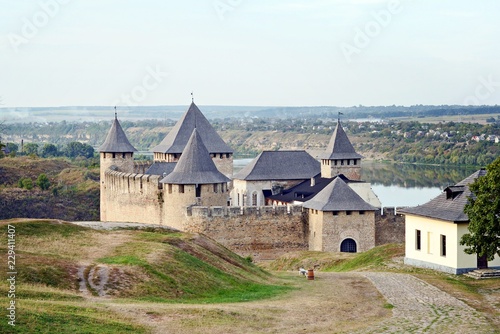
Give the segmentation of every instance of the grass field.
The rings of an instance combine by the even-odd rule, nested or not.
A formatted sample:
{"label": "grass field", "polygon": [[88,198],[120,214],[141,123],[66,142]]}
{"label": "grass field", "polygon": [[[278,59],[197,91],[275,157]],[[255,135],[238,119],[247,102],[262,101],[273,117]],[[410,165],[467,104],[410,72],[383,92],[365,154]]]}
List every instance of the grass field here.
{"label": "grass field", "polygon": [[[408,273],[429,282],[470,305],[490,319],[491,323],[500,327],[500,280],[477,281],[460,276],[447,275],[402,265],[403,245],[385,245],[360,254],[347,254],[312,252],[291,253],[272,262],[262,263],[257,266],[209,239],[199,235],[178,233],[160,229],[98,231],[54,220],[0,220],[0,238],[7,241],[7,224],[14,226],[16,233],[16,327],[8,326],[5,309],[0,326],[0,333],[271,333],[333,333],[344,333],[373,328],[392,315],[393,308],[368,280],[359,275],[357,271],[383,271]],[[7,305],[13,299],[8,297],[9,286],[3,276],[7,273],[6,260],[1,263],[0,304]],[[309,281],[295,271],[299,266],[316,268],[316,280]],[[8,250],[4,242],[0,244],[0,253],[7,254]]]}

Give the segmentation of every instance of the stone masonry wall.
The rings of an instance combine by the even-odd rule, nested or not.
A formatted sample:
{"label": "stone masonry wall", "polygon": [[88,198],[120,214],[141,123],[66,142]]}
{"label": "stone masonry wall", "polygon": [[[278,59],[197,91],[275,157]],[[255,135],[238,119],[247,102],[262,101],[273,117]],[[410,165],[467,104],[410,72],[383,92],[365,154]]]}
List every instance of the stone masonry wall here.
{"label": "stone masonry wall", "polygon": [[139,174],[124,173],[122,172],[107,170],[105,174],[105,187],[101,189],[106,208],[106,216],[100,219],[104,221],[135,222],[149,224],[164,224],[163,218],[164,216],[161,183],[159,183],[160,176]]}
{"label": "stone masonry wall", "polygon": [[357,252],[363,252],[375,247],[375,213],[372,211],[367,211],[362,214],[356,211],[352,211],[348,216],[344,210],[335,215],[331,212],[323,212],[322,251],[333,252],[339,252],[342,241],[349,238],[355,240],[357,247]]}
{"label": "stone masonry wall", "polygon": [[195,207],[188,208],[187,217],[183,230],[205,234],[242,256],[251,256],[256,259],[274,259],[288,252],[308,250],[308,228],[307,213],[303,213],[301,206],[257,207]]}
{"label": "stone masonry wall", "polygon": [[[376,239],[375,241],[377,246],[390,243],[405,243],[405,216],[400,214],[396,214],[395,213],[395,208],[383,208],[383,215],[377,210],[375,220],[376,235]],[[396,212],[397,213],[397,207]]]}

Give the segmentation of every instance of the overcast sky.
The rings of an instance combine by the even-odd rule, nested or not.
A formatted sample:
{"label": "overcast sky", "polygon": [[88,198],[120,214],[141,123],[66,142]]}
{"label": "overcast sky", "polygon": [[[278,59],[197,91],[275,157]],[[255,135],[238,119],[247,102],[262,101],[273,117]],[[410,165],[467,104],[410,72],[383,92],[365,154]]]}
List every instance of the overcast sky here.
{"label": "overcast sky", "polygon": [[193,91],[195,102],[201,105],[316,106],[447,104],[500,104],[500,1],[496,0],[278,0],[22,0],[0,0],[0,97],[4,107],[35,106],[116,105],[188,105]]}

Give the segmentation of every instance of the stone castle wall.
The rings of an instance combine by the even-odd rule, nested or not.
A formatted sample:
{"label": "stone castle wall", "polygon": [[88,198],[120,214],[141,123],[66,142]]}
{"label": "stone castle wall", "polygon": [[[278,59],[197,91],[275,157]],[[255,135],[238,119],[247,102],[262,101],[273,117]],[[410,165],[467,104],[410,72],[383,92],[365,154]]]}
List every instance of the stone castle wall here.
{"label": "stone castle wall", "polygon": [[[105,187],[101,189],[105,205],[106,216],[102,221],[119,221],[166,225],[190,232],[204,233],[242,256],[249,255],[256,259],[273,259],[288,252],[307,250],[339,251],[341,239],[352,238],[357,241],[361,239],[370,238],[361,243],[370,247],[387,243],[404,242],[404,216],[394,214],[394,209],[385,208],[383,216],[378,210],[373,219],[373,213],[348,218],[359,220],[359,231],[351,225],[342,227],[338,223],[340,216],[333,218],[337,223],[332,222],[337,231],[326,231],[326,235],[309,236],[309,226],[311,222],[312,234],[316,230],[314,216],[300,206],[288,206],[232,207],[224,206],[222,198],[228,195],[227,188],[223,193],[221,188],[214,189],[213,186],[202,190],[203,196],[207,196],[207,192],[214,192],[209,196],[217,196],[220,200],[220,206],[196,206],[204,204],[192,202],[194,187],[185,186],[182,194],[178,194],[178,186],[174,184],[170,194],[167,186],[160,183],[160,176],[119,172],[109,169],[103,174]],[[340,239],[332,243],[330,235],[336,234]],[[372,225],[375,218],[375,227],[365,231],[366,225]],[[177,211],[170,217],[169,211],[173,209]],[[365,246],[357,251],[364,251]],[[372,223],[368,224],[369,219]]]}
{"label": "stone castle wall", "polygon": [[103,198],[105,207],[106,217],[100,219],[106,221],[116,221],[135,222],[151,224],[164,224],[163,218],[164,214],[163,210],[162,185],[159,181],[161,176],[127,173],[115,171],[109,169],[105,172],[104,179],[105,189],[101,188]]}
{"label": "stone castle wall", "polygon": [[187,209],[187,218],[184,224],[184,230],[199,233],[204,233],[233,251],[243,256],[251,256],[256,259],[274,259],[288,252],[308,250],[308,225],[307,218],[300,206],[294,206],[288,207],[284,206],[274,207],[270,206],[258,207],[206,207],[196,206]]}
{"label": "stone castle wall", "polygon": [[405,216],[397,213],[397,208],[387,207],[383,209],[383,214],[379,211],[376,212],[375,220],[376,236],[375,242],[377,246],[390,243],[405,243]]}

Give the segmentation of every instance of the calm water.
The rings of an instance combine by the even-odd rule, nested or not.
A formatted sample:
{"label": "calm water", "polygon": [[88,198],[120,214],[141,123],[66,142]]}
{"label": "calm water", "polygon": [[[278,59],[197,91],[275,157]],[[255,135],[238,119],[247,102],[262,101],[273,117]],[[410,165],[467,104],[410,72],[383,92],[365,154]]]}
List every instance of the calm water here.
{"label": "calm water", "polygon": [[[477,169],[460,167],[417,165],[368,162],[363,162],[362,167],[362,176],[364,180],[372,183],[372,188],[379,198],[384,207],[416,206],[425,203],[440,194],[447,186],[455,184],[473,173]],[[253,159],[234,159],[234,173],[236,173],[249,163]]]}

